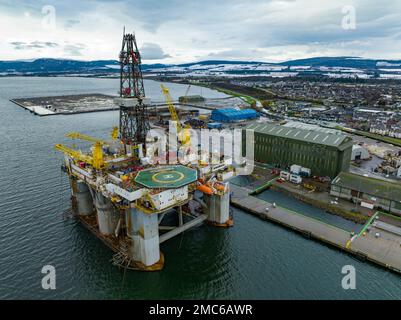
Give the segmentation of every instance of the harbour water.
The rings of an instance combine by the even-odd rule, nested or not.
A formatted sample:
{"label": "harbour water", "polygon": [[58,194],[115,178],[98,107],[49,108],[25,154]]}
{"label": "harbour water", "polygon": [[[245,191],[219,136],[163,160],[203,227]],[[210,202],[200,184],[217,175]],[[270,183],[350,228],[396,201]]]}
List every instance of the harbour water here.
{"label": "harbour water", "polygon": [[[161,249],[166,257],[163,271],[155,273],[131,272],[125,273],[110,265],[111,251],[74,220],[63,214],[70,207],[68,183],[60,168],[62,156],[53,149],[54,144],[70,142],[63,136],[66,132],[77,131],[105,138],[112,127],[118,123],[118,112],[104,112],[63,116],[38,117],[10,102],[11,98],[98,92],[112,94],[117,92],[118,80],[108,79],[60,78],[0,78],[0,299],[20,298],[37,299],[149,299],[153,298],[172,299],[215,299],[401,299],[401,277],[371,264],[362,262],[341,252],[304,238],[292,232],[234,209],[235,226],[230,229],[218,229],[208,226],[201,226],[162,244]],[[341,270],[344,265],[354,265],[357,273],[357,290],[343,290],[341,286]],[[41,286],[41,270],[44,265],[53,265],[56,269],[56,290],[44,291]],[[309,209],[288,198],[283,198],[273,192],[260,196],[306,214]],[[163,101],[158,82],[146,81],[145,85],[148,97]],[[168,84],[174,98],[185,93],[186,86]],[[220,93],[203,89],[203,94],[208,97],[220,97]],[[325,212],[315,212],[317,216]]]}

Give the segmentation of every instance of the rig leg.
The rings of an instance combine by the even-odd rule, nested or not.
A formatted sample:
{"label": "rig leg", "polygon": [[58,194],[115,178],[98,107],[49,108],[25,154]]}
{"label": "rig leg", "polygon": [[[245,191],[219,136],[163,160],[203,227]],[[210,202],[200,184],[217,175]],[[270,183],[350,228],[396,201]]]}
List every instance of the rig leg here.
{"label": "rig leg", "polygon": [[211,224],[216,226],[223,227],[229,227],[233,225],[233,221],[230,216],[229,201],[229,192],[222,194],[204,195],[204,199],[207,206],[205,210],[208,217],[207,221]]}
{"label": "rig leg", "polygon": [[128,235],[131,239],[131,244],[129,252],[130,257],[136,262],[138,268],[151,271],[163,269],[163,258],[160,252],[158,222],[158,214],[147,214],[136,208],[131,208],[128,212],[128,221],[127,225],[128,229]]}
{"label": "rig leg", "polygon": [[100,233],[104,235],[110,235],[114,234],[119,218],[119,213],[115,212],[113,207],[111,204],[110,200],[105,197],[99,192],[94,192],[94,200],[97,213],[97,219]]}
{"label": "rig leg", "polygon": [[85,182],[81,181],[83,180],[78,180],[76,183],[76,189],[75,194],[77,205],[77,210],[79,215],[84,216],[91,215],[93,212],[93,200],[90,192],[88,187]]}

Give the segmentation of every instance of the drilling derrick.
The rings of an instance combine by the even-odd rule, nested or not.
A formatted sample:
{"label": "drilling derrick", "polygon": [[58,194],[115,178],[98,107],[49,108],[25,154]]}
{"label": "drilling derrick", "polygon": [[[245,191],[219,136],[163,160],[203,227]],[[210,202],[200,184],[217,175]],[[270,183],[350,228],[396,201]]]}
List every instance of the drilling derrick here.
{"label": "drilling derrick", "polygon": [[122,48],[119,56],[120,67],[120,99],[117,100],[120,107],[120,113],[119,130],[120,138],[126,145],[141,144],[145,146],[146,140],[146,135],[149,129],[149,122],[144,88],[141,67],[141,59],[134,34],[123,34]]}

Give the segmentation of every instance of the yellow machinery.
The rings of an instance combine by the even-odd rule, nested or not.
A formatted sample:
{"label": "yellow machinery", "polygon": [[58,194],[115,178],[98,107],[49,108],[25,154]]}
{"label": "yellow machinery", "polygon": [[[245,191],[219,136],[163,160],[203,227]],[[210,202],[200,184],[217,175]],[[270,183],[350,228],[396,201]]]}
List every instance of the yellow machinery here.
{"label": "yellow machinery", "polygon": [[118,138],[119,131],[119,128],[117,127],[113,127],[113,129],[111,133],[111,137],[114,141],[115,140]]}
{"label": "yellow machinery", "polygon": [[102,140],[92,137],[88,135],[82,134],[78,132],[71,132],[65,135],[65,136],[70,138],[73,139],[77,139],[84,140],[95,143],[99,143],[102,145],[106,144],[106,142]]}
{"label": "yellow machinery", "polygon": [[[103,145],[107,144],[107,142],[100,139],[98,139],[88,135],[82,134],[78,132],[71,132],[67,134],[66,133],[66,137],[73,138],[71,139],[76,139],[85,140],[90,142],[97,143],[97,142]],[[111,139],[116,140],[118,137],[119,132],[119,128],[114,126],[110,134]]]}
{"label": "yellow machinery", "polygon": [[169,89],[162,84],[161,85],[162,93],[164,94],[166,102],[167,103],[172,120],[176,123],[177,132],[180,142],[184,145],[189,145],[190,143],[190,133],[188,129],[190,129],[189,125],[188,124],[184,130],[183,130],[178,116],[170,95],[169,90]]}
{"label": "yellow machinery", "polygon": [[93,147],[92,156],[92,157],[84,154],[79,151],[73,149],[60,144],[55,144],[55,149],[63,153],[68,155],[76,160],[78,160],[86,163],[93,166],[95,169],[100,170],[105,168],[105,164],[103,156],[102,145],[100,142],[96,142]]}

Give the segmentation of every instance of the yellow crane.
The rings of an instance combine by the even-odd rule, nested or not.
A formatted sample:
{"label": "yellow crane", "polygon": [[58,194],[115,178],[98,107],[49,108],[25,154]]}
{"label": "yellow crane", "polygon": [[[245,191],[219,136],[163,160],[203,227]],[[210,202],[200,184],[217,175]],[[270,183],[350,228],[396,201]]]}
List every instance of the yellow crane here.
{"label": "yellow crane", "polygon": [[95,169],[100,170],[105,168],[105,164],[103,156],[102,145],[100,142],[96,142],[93,147],[92,156],[83,154],[83,153],[74,149],[68,147],[61,144],[56,144],[55,147],[56,150],[61,152],[71,157],[76,160],[81,161],[93,166]]}
{"label": "yellow crane", "polygon": [[[90,142],[95,143],[99,142],[102,146],[103,145],[107,144],[107,142],[103,140],[96,138],[93,137],[88,135],[82,134],[78,132],[71,132],[65,135],[65,136],[70,138],[72,139],[76,139],[85,140]],[[112,132],[111,130],[110,136],[112,140],[116,140],[118,137],[119,130],[118,127],[113,127]]]}
{"label": "yellow crane", "polygon": [[186,145],[190,144],[190,133],[188,129],[190,129],[190,127],[188,124],[184,130],[182,130],[182,126],[181,124],[171,97],[169,91],[169,89],[162,84],[161,83],[162,94],[163,92],[168,107],[171,115],[171,119],[176,123],[177,132],[179,139],[182,144]]}
{"label": "yellow crane", "polygon": [[161,85],[162,93],[163,93],[170,113],[173,121],[176,121],[177,131],[178,132],[180,132],[182,128],[176,110],[172,101],[172,99],[169,92],[169,89],[162,84]]}
{"label": "yellow crane", "polygon": [[85,140],[94,143],[99,143],[102,145],[106,144],[106,142],[102,140],[92,137],[88,135],[82,134],[78,132],[71,132],[65,135],[65,136],[72,139],[76,139]]}
{"label": "yellow crane", "polygon": [[114,141],[115,140],[118,138],[119,131],[119,128],[116,126],[114,127],[113,128],[111,133],[111,137]]}

